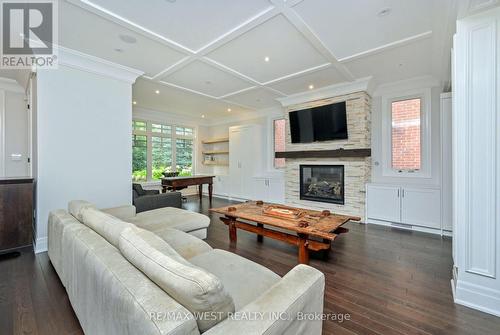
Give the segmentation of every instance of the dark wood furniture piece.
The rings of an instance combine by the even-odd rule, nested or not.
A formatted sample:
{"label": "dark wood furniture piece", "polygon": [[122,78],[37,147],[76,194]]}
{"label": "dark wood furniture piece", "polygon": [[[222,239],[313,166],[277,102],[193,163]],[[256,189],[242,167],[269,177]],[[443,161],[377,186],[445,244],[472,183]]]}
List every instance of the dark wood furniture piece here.
{"label": "dark wood furniture piece", "polygon": [[31,178],[0,178],[0,253],[4,253],[24,247],[31,246],[33,241],[34,197],[34,180]]}
{"label": "dark wood furniture piece", "polygon": [[[317,251],[324,250],[329,251],[332,243],[339,234],[348,232],[348,229],[340,227],[349,221],[361,221],[359,217],[341,215],[337,214],[333,214],[328,211],[317,211],[271,204],[266,204],[261,201],[256,201],[235,205],[210,209],[211,212],[225,215],[220,218],[228,227],[231,246],[236,246],[237,238],[237,229],[241,229],[247,231],[252,232],[258,235],[258,241],[262,241],[264,236],[298,246],[298,261],[302,264],[309,264],[309,250]],[[270,215],[270,211],[269,206],[274,206],[283,211],[276,211],[276,215]],[[291,232],[289,233],[270,229],[263,227],[266,225],[279,228]]]}
{"label": "dark wood furniture piece", "polygon": [[209,199],[212,203],[213,183],[213,178],[216,176],[210,175],[197,175],[193,176],[173,177],[162,178],[162,192],[166,193],[167,189],[170,188],[174,191],[178,189],[184,188],[189,186],[198,185],[200,201],[202,200],[203,184],[208,184]]}

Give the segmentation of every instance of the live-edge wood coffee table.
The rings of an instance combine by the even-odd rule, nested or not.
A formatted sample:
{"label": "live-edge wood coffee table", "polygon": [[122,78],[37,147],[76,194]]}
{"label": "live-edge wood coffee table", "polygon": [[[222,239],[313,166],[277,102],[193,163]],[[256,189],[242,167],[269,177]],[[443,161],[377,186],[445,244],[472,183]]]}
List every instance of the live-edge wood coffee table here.
{"label": "live-edge wood coffee table", "polygon": [[[319,211],[302,209],[253,201],[240,204],[217,208],[210,209],[210,211],[216,213],[224,215],[220,219],[228,226],[230,242],[232,246],[236,246],[237,238],[237,229],[241,229],[258,235],[258,241],[262,241],[264,236],[298,246],[298,262],[302,264],[309,264],[309,251],[330,250],[331,244],[339,234],[348,232],[348,229],[340,227],[348,221],[361,221],[360,217],[333,214],[328,211]],[[299,210],[304,213],[301,217],[295,218],[280,217],[270,215],[263,213],[269,206],[278,206],[292,210]],[[266,225],[279,228],[288,232],[284,232],[271,229],[265,227]]]}

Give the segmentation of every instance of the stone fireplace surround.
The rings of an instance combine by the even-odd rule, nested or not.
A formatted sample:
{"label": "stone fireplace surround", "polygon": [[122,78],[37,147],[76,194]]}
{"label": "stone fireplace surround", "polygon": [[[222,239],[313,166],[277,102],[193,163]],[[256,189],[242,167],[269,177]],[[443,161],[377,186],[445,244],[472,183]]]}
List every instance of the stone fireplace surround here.
{"label": "stone fireplace surround", "polygon": [[[369,182],[371,177],[371,157],[330,157],[328,158],[287,158],[285,170],[285,200],[288,205],[321,210],[327,209],[333,212],[365,218],[365,184]],[[349,149],[364,149],[371,148],[371,97],[365,92],[358,92],[325,99],[289,106],[285,114],[286,124],[286,151],[303,151]],[[320,142],[291,144],[290,126],[288,112],[313,107],[335,103],[346,100],[346,106],[348,133],[348,139]],[[300,165],[316,165],[344,165],[344,205],[306,200],[300,200]]]}

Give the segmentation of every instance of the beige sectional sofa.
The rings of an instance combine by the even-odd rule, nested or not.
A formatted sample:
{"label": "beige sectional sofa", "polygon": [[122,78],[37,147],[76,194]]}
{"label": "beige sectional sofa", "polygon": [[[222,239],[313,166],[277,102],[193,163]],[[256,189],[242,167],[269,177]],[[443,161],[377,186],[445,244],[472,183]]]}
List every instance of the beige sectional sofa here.
{"label": "beige sectional sofa", "polygon": [[[129,206],[100,211],[87,202],[75,201],[69,204],[68,211],[58,210],[49,213],[49,257],[67,291],[69,298],[85,334],[221,334],[321,334],[322,322],[317,318],[323,310],[324,278],[322,273],[307,265],[298,265],[283,277],[258,264],[230,252],[214,249],[195,235],[202,228],[182,222],[183,216],[200,213],[176,212],[172,217],[179,221],[171,221],[166,217],[162,225],[157,216],[154,220],[140,222]],[[185,229],[195,234],[190,234],[177,228]]]}

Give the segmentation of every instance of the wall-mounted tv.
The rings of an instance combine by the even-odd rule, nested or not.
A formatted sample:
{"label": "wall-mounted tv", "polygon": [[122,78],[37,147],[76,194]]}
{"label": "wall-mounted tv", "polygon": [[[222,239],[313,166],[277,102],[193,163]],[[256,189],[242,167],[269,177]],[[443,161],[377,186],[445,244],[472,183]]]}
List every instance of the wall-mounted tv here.
{"label": "wall-mounted tv", "polygon": [[324,141],[342,139],[348,139],[346,111],[346,102],[341,102],[333,104],[295,111],[289,113],[291,133],[291,139],[292,143],[307,143],[319,141]]}

